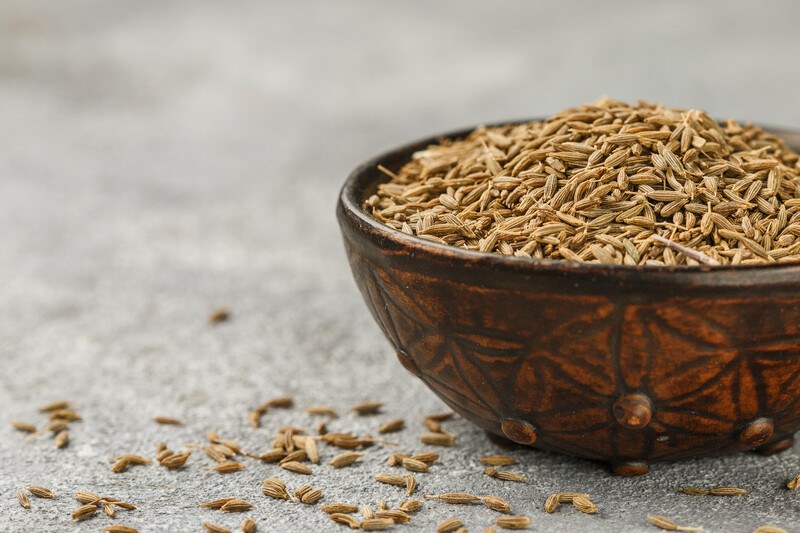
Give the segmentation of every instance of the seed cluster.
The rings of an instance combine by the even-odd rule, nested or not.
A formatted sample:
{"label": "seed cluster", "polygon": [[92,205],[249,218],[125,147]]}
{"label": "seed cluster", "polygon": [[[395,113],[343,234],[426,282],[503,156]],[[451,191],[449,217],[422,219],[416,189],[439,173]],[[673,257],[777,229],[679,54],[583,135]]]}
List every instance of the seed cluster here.
{"label": "seed cluster", "polygon": [[603,99],[592,104],[565,110],[541,122],[490,128],[480,127],[461,140],[445,141],[414,154],[412,160],[394,172],[380,167],[390,178],[363,205],[376,219],[395,229],[439,244],[526,258],[633,265],[755,264],[800,261],[800,167],[797,156],[780,138],[752,125],[741,125],[731,119],[720,124],[701,110],[680,110],[643,102],[634,105]]}

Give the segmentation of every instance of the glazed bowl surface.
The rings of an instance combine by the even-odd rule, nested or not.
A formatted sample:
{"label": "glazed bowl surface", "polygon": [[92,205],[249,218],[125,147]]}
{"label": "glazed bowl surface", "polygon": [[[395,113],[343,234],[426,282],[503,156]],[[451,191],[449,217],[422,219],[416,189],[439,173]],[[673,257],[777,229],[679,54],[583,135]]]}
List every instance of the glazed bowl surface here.
{"label": "glazed bowl surface", "polygon": [[[472,128],[418,141],[380,155],[355,169],[342,188],[337,207],[337,215],[354,278],[375,320],[393,346],[402,365],[426,383],[452,409],[489,432],[520,444],[609,463],[619,475],[646,474],[652,462],[749,450],[770,454],[789,448],[800,425],[800,265],[692,267],[636,267],[525,259],[478,252],[432,243],[389,228],[371,217],[361,205],[387,177],[376,168],[379,164],[396,171],[418,151],[442,138],[464,137]],[[773,130],[796,150],[800,150],[800,133]]]}

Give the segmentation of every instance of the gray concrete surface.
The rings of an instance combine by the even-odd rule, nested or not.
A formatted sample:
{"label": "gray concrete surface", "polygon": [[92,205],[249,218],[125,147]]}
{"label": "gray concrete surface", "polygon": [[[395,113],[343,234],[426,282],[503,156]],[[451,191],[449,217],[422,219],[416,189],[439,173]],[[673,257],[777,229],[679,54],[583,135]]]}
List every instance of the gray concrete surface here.
{"label": "gray concrete surface", "polygon": [[[314,402],[342,409],[362,399],[386,399],[385,414],[372,418],[341,417],[330,428],[366,432],[391,417],[405,416],[411,428],[397,436],[403,450],[416,449],[422,414],[442,409],[442,403],[400,367],[363,305],[346,265],[332,208],[348,169],[374,153],[413,138],[478,122],[545,114],[607,94],[622,99],[642,98],[780,125],[800,127],[800,71],[797,67],[799,3],[793,2],[369,2],[161,2],[6,0],[0,4],[0,495],[0,531],[95,531],[112,522],[103,516],[77,525],[69,519],[72,492],[81,487],[132,501],[140,508],[116,519],[147,532],[198,531],[204,518],[232,526],[242,519],[196,508],[199,501],[235,494],[255,502],[260,531],[340,531],[316,508],[266,500],[259,492],[259,480],[276,473],[295,486],[307,480],[252,461],[245,472],[224,476],[202,470],[210,461],[193,455],[187,469],[171,473],[152,465],[113,475],[109,458],[124,452],[150,453],[159,439],[178,447],[214,429],[256,451],[264,449],[279,424],[312,425],[301,408]],[[533,517],[535,531],[651,531],[644,514],[659,513],[712,532],[746,532],[770,522],[798,532],[799,496],[780,487],[800,466],[800,449],[767,459],[752,455],[660,465],[645,479],[613,478],[601,465],[539,452],[517,453],[528,484],[503,484],[482,475],[474,457],[497,450],[479,431],[460,419],[449,424],[461,445],[446,452],[431,474],[419,476],[422,492],[465,490],[507,497],[516,512]],[[389,451],[378,446],[356,467],[334,471],[320,466],[310,481],[326,489],[325,501],[397,502],[399,490],[370,481]],[[74,400],[85,421],[75,424],[69,449],[55,450],[47,438],[30,444],[8,426],[11,417],[41,421],[34,407],[60,397]],[[433,503],[400,530],[429,531],[445,516],[462,516],[471,531],[482,531],[494,514],[480,507],[455,508]],[[546,494],[561,488],[594,493],[601,513],[588,517],[568,509],[547,516],[541,508]],[[245,417],[251,407],[276,394],[294,394],[300,408],[268,415],[263,430],[248,429]],[[683,484],[737,484],[753,491],[736,499],[691,498],[674,493]],[[16,505],[15,490],[33,483],[53,487],[60,495],[55,501],[35,500],[29,512]],[[221,304],[233,309],[233,321],[209,328],[205,316]],[[182,417],[185,427],[157,427],[150,419],[159,413]]]}

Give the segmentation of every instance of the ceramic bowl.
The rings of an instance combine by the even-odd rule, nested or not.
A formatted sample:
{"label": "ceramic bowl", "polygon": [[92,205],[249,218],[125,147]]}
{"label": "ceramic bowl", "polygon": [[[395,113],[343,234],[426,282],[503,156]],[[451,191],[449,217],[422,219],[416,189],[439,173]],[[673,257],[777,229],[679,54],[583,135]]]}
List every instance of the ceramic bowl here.
{"label": "ceramic bowl", "polygon": [[[617,474],[640,475],[648,472],[652,462],[752,450],[770,454],[789,448],[800,425],[800,265],[717,267],[636,267],[533,260],[470,251],[433,243],[394,230],[373,219],[361,205],[387,177],[375,168],[380,164],[394,171],[408,161],[413,153],[445,137],[463,137],[473,128],[408,144],[372,159],[354,170],[342,188],[336,212],[354,277],[375,320],[393,346],[402,365],[426,383],[452,409],[489,432],[524,445],[610,463]],[[800,134],[780,131],[793,148],[800,149]]]}

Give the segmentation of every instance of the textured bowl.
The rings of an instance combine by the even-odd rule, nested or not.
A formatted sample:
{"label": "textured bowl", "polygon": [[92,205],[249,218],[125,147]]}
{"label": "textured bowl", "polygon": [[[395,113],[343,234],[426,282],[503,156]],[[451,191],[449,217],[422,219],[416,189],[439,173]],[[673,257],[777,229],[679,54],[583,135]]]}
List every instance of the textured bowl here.
{"label": "textured bowl", "polygon": [[[341,192],[337,213],[354,277],[374,318],[395,349],[402,365],[425,382],[450,407],[483,429],[521,444],[610,463],[619,475],[647,474],[651,462],[755,449],[768,455],[789,448],[800,425],[800,265],[671,268],[616,266],[528,260],[469,251],[432,243],[383,226],[362,209],[362,203],[386,177],[375,168],[379,163],[395,171],[417,151],[443,137],[460,137],[472,129],[423,140],[394,150],[361,165],[350,175]],[[800,134],[779,132],[796,149],[800,147]]]}

